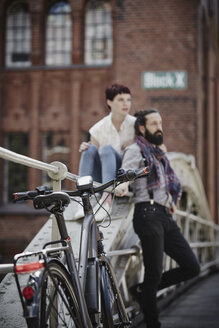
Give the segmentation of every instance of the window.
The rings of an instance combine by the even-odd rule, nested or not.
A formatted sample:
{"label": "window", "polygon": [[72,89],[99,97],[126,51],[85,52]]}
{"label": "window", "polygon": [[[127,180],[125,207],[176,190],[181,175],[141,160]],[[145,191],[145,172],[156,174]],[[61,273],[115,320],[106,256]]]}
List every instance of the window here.
{"label": "window", "polygon": [[111,7],[108,1],[94,0],[90,0],[86,6],[85,21],[85,64],[99,65],[112,63],[112,24]]}
{"label": "window", "polygon": [[65,1],[61,1],[54,4],[50,9],[47,16],[46,29],[46,65],[52,66],[67,65],[71,64],[72,44],[72,29],[71,12],[70,5]]}
{"label": "window", "polygon": [[31,38],[30,17],[27,4],[22,1],[17,1],[12,4],[9,8],[7,12],[6,27],[6,41],[5,62],[7,67],[23,67],[30,66]]}
{"label": "window", "polygon": [[[4,172],[5,170],[4,177],[4,203],[11,199],[12,193],[19,191],[23,191],[27,190],[28,186],[28,167],[20,164],[15,163],[11,161],[5,161]],[[5,147],[10,150],[23,155],[28,156],[28,135],[23,133],[9,133],[6,138],[6,142]]]}

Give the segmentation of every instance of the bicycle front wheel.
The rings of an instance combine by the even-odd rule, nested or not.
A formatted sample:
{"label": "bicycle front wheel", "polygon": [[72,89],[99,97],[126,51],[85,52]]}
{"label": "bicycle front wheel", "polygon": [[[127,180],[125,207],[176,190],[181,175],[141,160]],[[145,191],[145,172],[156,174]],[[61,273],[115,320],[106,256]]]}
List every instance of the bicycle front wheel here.
{"label": "bicycle front wheel", "polygon": [[60,265],[56,263],[51,261],[48,265],[47,270],[44,271],[43,276],[41,281],[41,285],[39,293],[39,314],[38,318],[39,326],[43,328],[46,327],[57,328],[61,327],[76,328],[82,328],[82,322],[79,308],[77,300],[67,271]]}
{"label": "bicycle front wheel", "polygon": [[101,286],[102,316],[102,321],[104,328],[123,327],[130,327],[130,322],[124,306],[124,304],[117,284],[115,275],[111,267],[110,263],[104,261],[101,265]]}

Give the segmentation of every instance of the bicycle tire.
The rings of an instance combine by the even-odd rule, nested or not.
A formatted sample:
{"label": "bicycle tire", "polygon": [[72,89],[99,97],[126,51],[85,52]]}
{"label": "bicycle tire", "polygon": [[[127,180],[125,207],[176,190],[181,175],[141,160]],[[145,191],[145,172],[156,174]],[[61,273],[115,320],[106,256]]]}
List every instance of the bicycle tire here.
{"label": "bicycle tire", "polygon": [[130,327],[130,322],[124,306],[122,298],[119,290],[117,286],[115,275],[112,269],[110,264],[107,262],[103,262],[101,265],[101,297],[102,309],[101,309],[103,328],[124,327]]}
{"label": "bicycle tire", "polygon": [[39,289],[39,307],[38,316],[35,321],[29,319],[29,323],[28,327],[35,328],[35,327],[46,328],[57,328],[61,327],[76,328],[83,328],[82,323],[79,307],[75,294],[74,290],[72,286],[68,272],[59,264],[53,261],[47,264],[47,269],[43,273]]}

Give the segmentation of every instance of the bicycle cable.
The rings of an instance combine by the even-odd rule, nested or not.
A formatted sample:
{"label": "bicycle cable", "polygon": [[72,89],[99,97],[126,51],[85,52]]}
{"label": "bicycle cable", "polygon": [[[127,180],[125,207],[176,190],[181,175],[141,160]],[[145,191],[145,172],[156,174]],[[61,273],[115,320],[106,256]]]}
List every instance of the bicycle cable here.
{"label": "bicycle cable", "polygon": [[[95,196],[95,198],[97,202],[100,206],[96,212],[95,211],[94,216],[99,210],[101,206],[107,214],[107,217],[103,217],[105,218],[101,221],[102,222],[98,224],[98,226],[103,228],[107,228],[111,225],[112,221],[112,218],[109,212],[104,208],[103,204],[108,197],[109,197],[110,193],[106,196],[106,197],[102,203],[102,204],[99,202],[96,196],[96,194],[94,194]],[[113,193],[111,206],[110,210],[111,209],[115,198],[115,194],[114,191],[116,187],[116,186],[121,183],[119,183],[115,181],[114,181],[112,189],[112,195]],[[109,220],[109,221],[107,225],[103,225],[103,224],[106,220],[108,216]]]}

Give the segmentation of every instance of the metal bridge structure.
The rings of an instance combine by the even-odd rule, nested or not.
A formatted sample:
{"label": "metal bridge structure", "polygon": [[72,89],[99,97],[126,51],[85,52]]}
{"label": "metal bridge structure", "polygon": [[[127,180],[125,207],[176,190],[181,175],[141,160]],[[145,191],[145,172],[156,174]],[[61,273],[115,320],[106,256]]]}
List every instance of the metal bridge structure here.
{"label": "metal bridge structure", "polygon": [[[168,153],[168,157],[170,162],[181,182],[183,187],[183,194],[178,208],[174,216],[174,218],[199,259],[201,266],[201,276],[205,275],[213,268],[219,264],[219,226],[214,223],[211,217],[206,196],[198,170],[193,156],[180,153]],[[125,303],[128,311],[131,315],[139,310],[137,304],[133,301],[129,292],[129,287],[134,284],[143,280],[144,271],[139,240],[132,227],[132,221],[134,206],[131,192],[126,197],[114,199],[111,217],[111,224],[109,225],[107,220],[101,224],[104,235],[105,250],[111,258]],[[22,309],[18,297],[14,281],[12,264],[0,264],[0,273],[8,273],[0,285],[0,320],[2,328],[11,327],[24,327],[25,323],[22,314]],[[53,183],[53,190],[57,191],[61,190],[62,180],[67,179],[75,182],[78,176],[67,171],[67,167],[61,162],[46,163],[15,153],[4,148],[0,147],[0,158],[47,172]],[[56,240],[58,237],[58,232],[55,220],[52,215],[24,251],[35,251],[42,248],[43,244],[49,241],[49,239]],[[81,220],[74,221],[72,215],[73,201],[66,210],[64,214],[76,258],[78,256],[80,232],[81,228]],[[157,297],[164,299],[171,296],[179,286],[173,286],[158,292]],[[164,261],[163,265],[165,271],[178,265],[167,256],[164,256]],[[94,185],[99,185],[95,181]]]}

